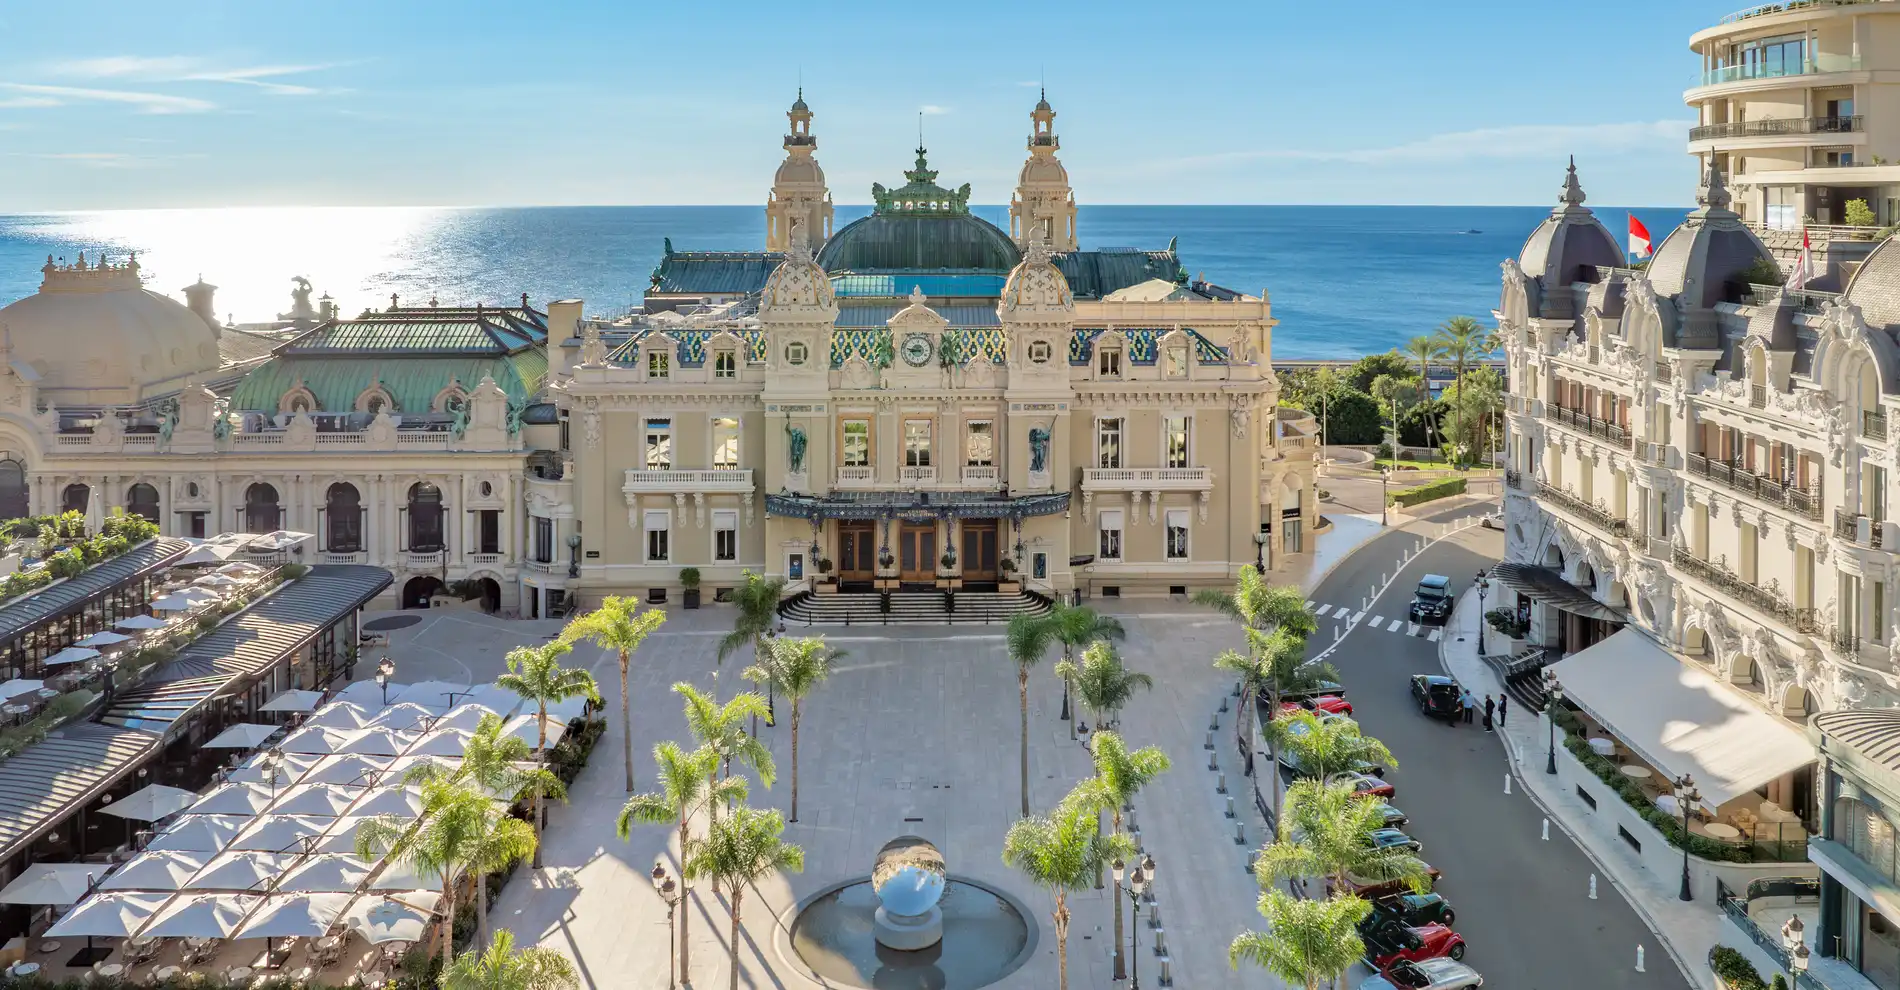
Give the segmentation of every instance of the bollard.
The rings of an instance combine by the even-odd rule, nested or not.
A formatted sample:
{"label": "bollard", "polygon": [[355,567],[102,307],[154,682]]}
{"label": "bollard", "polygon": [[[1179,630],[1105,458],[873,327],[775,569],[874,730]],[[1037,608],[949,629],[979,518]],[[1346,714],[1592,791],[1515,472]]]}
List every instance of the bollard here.
{"label": "bollard", "polygon": [[1226,807],[1224,816],[1229,819],[1234,819],[1236,815],[1234,803],[1234,796],[1230,794],[1226,796]]}
{"label": "bollard", "polygon": [[1210,750],[1209,755],[1209,763],[1207,769],[1210,771],[1218,771],[1219,768],[1216,753]]}
{"label": "bollard", "polygon": [[1246,844],[1245,835],[1245,825],[1244,821],[1236,820],[1234,841],[1236,845],[1244,846]]}
{"label": "bollard", "polygon": [[1598,899],[1597,886],[1597,877],[1593,872],[1589,878],[1589,899],[1593,900]]}
{"label": "bollard", "polygon": [[1636,964],[1635,969],[1638,973],[1646,972],[1644,962],[1644,956],[1645,954],[1643,945],[1639,944],[1637,948]]}
{"label": "bollard", "polygon": [[1165,988],[1172,987],[1173,983],[1171,972],[1171,958],[1165,954],[1160,957],[1161,974],[1160,977],[1160,985]]}
{"label": "bollard", "polygon": [[1507,773],[1504,778],[1504,792],[1507,796],[1512,793],[1511,775]]}
{"label": "bollard", "polygon": [[1222,771],[1217,778],[1217,786],[1216,790],[1217,794],[1227,794],[1228,790],[1225,781],[1225,775]]}
{"label": "bollard", "polygon": [[1208,750],[1210,751],[1215,749],[1213,738],[1213,732],[1209,731],[1206,735],[1204,743],[1204,750]]}
{"label": "bollard", "polygon": [[1219,729],[1219,723],[1218,716],[1217,714],[1211,718],[1209,726],[1210,731]]}
{"label": "bollard", "polygon": [[1153,954],[1157,956],[1161,956],[1166,954],[1166,946],[1164,933],[1164,929],[1157,928],[1154,931]]}
{"label": "bollard", "polygon": [[1550,822],[1548,818],[1544,818],[1542,824],[1542,833],[1541,837],[1543,841],[1549,841]]}
{"label": "bollard", "polygon": [[1238,698],[1242,696],[1242,682],[1238,679],[1231,691],[1231,697]]}
{"label": "bollard", "polygon": [[1250,875],[1254,874],[1258,860],[1259,854],[1257,850],[1249,851],[1247,859],[1246,872]]}
{"label": "bollard", "polygon": [[1218,710],[1221,713],[1225,713],[1229,711],[1229,700],[1227,697],[1223,697]]}
{"label": "bollard", "polygon": [[1150,915],[1148,921],[1148,928],[1153,929],[1161,928],[1161,919],[1159,907],[1157,906],[1151,909]]}

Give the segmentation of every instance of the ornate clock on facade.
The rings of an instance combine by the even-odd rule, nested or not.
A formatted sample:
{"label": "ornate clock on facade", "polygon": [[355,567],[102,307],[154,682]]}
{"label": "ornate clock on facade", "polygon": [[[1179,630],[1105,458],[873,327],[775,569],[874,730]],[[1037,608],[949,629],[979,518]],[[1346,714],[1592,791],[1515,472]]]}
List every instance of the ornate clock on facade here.
{"label": "ornate clock on facade", "polygon": [[922,367],[929,362],[932,352],[931,341],[927,335],[920,333],[912,333],[904,338],[901,351],[903,359],[913,367]]}

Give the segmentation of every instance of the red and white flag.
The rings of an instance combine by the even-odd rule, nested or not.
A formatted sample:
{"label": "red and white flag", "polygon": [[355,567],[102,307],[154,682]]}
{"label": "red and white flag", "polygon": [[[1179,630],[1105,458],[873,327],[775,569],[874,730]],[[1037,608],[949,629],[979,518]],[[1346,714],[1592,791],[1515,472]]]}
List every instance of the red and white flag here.
{"label": "red and white flag", "polygon": [[1803,231],[1803,245],[1794,266],[1785,283],[1787,288],[1793,290],[1803,289],[1812,276],[1813,260],[1809,236],[1804,226]]}
{"label": "red and white flag", "polygon": [[1631,214],[1628,219],[1629,227],[1629,253],[1634,258],[1645,258],[1651,254],[1651,236],[1645,225]]}

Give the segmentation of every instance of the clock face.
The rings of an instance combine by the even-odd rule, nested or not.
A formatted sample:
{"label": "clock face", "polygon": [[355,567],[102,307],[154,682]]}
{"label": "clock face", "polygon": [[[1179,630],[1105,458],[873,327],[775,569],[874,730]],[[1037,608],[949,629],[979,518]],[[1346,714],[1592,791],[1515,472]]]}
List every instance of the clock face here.
{"label": "clock face", "polygon": [[929,338],[923,334],[910,334],[904,340],[902,346],[902,356],[907,363],[914,367],[920,367],[926,364],[930,359],[932,350]]}

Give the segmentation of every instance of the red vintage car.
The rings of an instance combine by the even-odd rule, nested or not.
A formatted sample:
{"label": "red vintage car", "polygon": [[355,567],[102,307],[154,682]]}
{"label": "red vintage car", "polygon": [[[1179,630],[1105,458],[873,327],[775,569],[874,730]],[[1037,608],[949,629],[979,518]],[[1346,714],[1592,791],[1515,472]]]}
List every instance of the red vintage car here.
{"label": "red vintage car", "polygon": [[[1347,878],[1347,889],[1343,891],[1367,900],[1377,901],[1382,898],[1413,893],[1405,882],[1397,880],[1381,881],[1363,878],[1348,873]],[[1426,886],[1428,892],[1441,877],[1443,872],[1427,863],[1424,868],[1428,879]],[[1334,886],[1330,878],[1326,884],[1328,896],[1334,893]]]}
{"label": "red vintage car", "polygon": [[1394,798],[1396,793],[1394,785],[1374,776],[1357,772],[1344,772],[1331,775],[1328,779],[1328,783],[1347,783],[1352,785],[1355,791],[1355,796],[1363,798],[1376,798],[1388,801]]}
{"label": "red vintage car", "polygon": [[1447,927],[1435,924],[1413,927],[1387,923],[1367,926],[1361,932],[1368,962],[1383,974],[1400,961],[1412,962],[1441,957],[1462,960],[1466,950],[1464,938]]}
{"label": "red vintage car", "polygon": [[1282,702],[1282,711],[1309,711],[1329,713],[1351,716],[1353,712],[1353,705],[1343,697],[1332,695],[1324,695],[1315,697]]}

